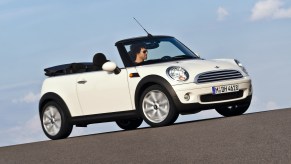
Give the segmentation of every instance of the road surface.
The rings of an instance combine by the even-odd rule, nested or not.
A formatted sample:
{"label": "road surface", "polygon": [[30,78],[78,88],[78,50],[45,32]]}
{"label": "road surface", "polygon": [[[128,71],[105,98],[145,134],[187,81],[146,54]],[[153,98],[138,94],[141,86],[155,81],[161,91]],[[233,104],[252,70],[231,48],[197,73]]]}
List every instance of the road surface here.
{"label": "road surface", "polygon": [[129,131],[122,131],[70,138],[62,140],[33,143],[0,148],[0,164],[18,163],[37,164],[46,163],[50,164],[55,163],[85,164],[94,163],[124,163],[128,164],[147,163],[155,164],[166,163],[256,163],[291,163],[291,109],[283,109],[266,112],[250,114],[235,117],[225,118],[219,118],[204,120],[181,123],[166,127],[156,128],[146,128]]}

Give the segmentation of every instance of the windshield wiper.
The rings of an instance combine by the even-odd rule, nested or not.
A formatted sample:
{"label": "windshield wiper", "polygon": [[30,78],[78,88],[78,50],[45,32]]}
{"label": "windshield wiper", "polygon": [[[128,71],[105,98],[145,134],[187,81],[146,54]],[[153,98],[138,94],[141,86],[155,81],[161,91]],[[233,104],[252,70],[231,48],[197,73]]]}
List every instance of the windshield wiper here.
{"label": "windshield wiper", "polygon": [[181,55],[177,56],[171,58],[173,59],[195,59],[195,57],[186,55]]}
{"label": "windshield wiper", "polygon": [[137,66],[142,65],[146,65],[150,64],[159,63],[163,61],[164,60],[158,59],[150,59],[152,60],[147,60],[140,63],[136,63]]}
{"label": "windshield wiper", "polygon": [[173,61],[181,59],[196,59],[196,57],[192,56],[184,55],[181,55],[173,57],[168,57],[170,58],[166,60],[164,59],[153,59],[144,61],[140,63],[136,63],[136,66],[143,65],[145,65],[159,63]]}

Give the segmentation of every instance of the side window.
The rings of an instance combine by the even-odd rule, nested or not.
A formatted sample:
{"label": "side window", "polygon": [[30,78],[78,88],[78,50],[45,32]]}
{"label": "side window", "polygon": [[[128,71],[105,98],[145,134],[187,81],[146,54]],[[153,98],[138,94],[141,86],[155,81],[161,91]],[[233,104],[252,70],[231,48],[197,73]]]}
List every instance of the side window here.
{"label": "side window", "polygon": [[132,46],[130,45],[126,45],[125,48],[128,53],[129,56],[132,61],[135,61],[135,56],[131,51],[130,47]]}
{"label": "side window", "polygon": [[117,50],[113,53],[110,53],[114,55],[110,55],[106,56],[109,57],[107,59],[115,63],[116,63],[116,65],[120,68],[124,68],[125,67],[123,62],[118,51]]}
{"label": "side window", "polygon": [[125,67],[122,60],[121,59],[120,55],[119,54],[114,56],[112,54],[112,58],[110,55],[110,58],[107,59],[113,62],[120,68],[124,68]]}

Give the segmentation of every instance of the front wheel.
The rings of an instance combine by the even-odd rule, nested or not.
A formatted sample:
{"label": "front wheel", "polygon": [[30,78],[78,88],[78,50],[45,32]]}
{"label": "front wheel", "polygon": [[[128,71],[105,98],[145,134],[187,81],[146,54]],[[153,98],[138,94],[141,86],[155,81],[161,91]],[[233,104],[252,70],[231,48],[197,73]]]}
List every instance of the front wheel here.
{"label": "front wheel", "polygon": [[55,102],[51,101],[44,105],[43,109],[42,107],[41,118],[41,122],[42,128],[47,137],[54,140],[59,139],[67,138],[70,134],[72,131],[73,125],[69,122],[68,118],[63,110],[59,104]]}
{"label": "front wheel", "polygon": [[128,130],[132,130],[137,128],[142,124],[143,120],[142,118],[135,118],[137,119],[132,119],[120,120],[116,121],[116,123],[121,129]]}
{"label": "front wheel", "polygon": [[178,117],[179,114],[176,109],[173,102],[171,97],[167,90],[162,87],[159,85],[153,85],[147,88],[146,88],[141,97],[139,104],[139,109],[146,123],[153,127],[165,126],[170,125],[174,123]]}
{"label": "front wheel", "polygon": [[241,115],[246,112],[249,107],[250,103],[246,103],[248,104],[243,104],[235,105],[227,106],[216,108],[216,111],[220,114],[226,117],[235,116]]}

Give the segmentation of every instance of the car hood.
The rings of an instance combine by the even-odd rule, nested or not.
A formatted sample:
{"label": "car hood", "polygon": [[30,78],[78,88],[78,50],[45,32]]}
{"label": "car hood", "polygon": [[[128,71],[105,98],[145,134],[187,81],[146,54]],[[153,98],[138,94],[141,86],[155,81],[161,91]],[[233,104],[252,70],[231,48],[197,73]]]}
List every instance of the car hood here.
{"label": "car hood", "polygon": [[171,79],[167,76],[166,72],[167,68],[171,67],[172,66],[179,66],[185,69],[189,74],[189,80],[186,81],[187,83],[192,82],[194,82],[194,78],[199,74],[204,72],[215,71],[233,69],[231,70],[236,70],[240,71],[243,75],[243,76],[247,76],[235,62],[234,59],[219,59],[207,60],[195,59],[191,59],[189,60],[184,60],[168,62],[155,64],[148,65],[138,66],[136,68],[141,77],[144,77],[150,75],[158,75],[163,77],[167,79]]}

